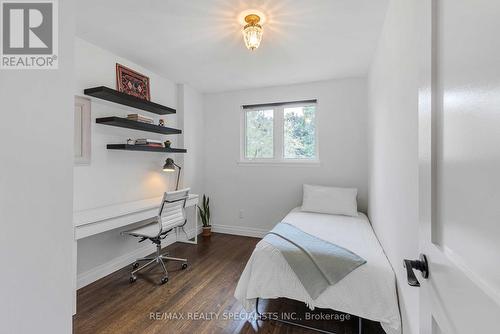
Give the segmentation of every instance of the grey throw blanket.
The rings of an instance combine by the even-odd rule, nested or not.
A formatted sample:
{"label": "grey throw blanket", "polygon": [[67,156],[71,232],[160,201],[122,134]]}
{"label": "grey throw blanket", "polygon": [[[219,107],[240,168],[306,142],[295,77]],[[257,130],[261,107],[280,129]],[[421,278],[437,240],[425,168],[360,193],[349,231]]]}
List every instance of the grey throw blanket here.
{"label": "grey throw blanket", "polygon": [[365,260],[349,250],[313,236],[287,223],[280,223],[264,237],[264,240],[271,244],[279,250],[311,297],[315,299],[328,287],[338,282],[355,269],[366,262]]}

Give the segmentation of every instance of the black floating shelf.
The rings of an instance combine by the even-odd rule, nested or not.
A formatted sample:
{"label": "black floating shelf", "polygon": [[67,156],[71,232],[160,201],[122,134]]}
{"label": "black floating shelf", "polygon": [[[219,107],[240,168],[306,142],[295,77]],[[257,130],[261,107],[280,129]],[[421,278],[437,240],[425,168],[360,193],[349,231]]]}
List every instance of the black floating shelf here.
{"label": "black floating shelf", "polygon": [[135,108],[161,115],[177,113],[175,109],[168,107],[152,102],[141,99],[118,91],[104,86],[98,86],[100,87],[89,88],[84,90],[84,94],[101,99],[124,105]]}
{"label": "black floating shelf", "polygon": [[126,118],[114,117],[105,117],[103,118],[97,118],[95,123],[125,128],[138,130],[157,133],[168,135],[169,134],[181,134],[182,130],[162,126],[151,124],[130,120]]}
{"label": "black floating shelf", "polygon": [[186,149],[170,148],[152,147],[140,145],[117,144],[116,144],[108,144],[106,149],[117,150],[139,151],[159,152],[164,153],[186,153],[187,151]]}

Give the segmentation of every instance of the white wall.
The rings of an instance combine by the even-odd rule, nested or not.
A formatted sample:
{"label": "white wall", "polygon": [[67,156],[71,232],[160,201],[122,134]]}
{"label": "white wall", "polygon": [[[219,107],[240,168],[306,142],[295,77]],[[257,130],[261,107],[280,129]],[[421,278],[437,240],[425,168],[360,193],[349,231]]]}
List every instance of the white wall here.
{"label": "white wall", "polygon": [[[360,209],[365,210],[367,202],[367,150],[366,135],[367,95],[365,79],[347,79],[286,86],[271,87],[205,95],[205,190],[211,198],[213,223],[216,230],[251,235],[260,235],[274,226],[291,209],[301,204],[303,183],[358,187]],[[242,105],[271,102],[303,100],[306,99],[318,99],[317,110],[321,166],[246,166],[237,164],[240,154],[240,114]],[[243,218],[240,218],[240,210],[243,210]]]}
{"label": "white wall", "polygon": [[[176,141],[178,136],[174,135],[164,136],[158,134],[96,124],[94,118],[110,116],[118,116],[125,117],[130,113],[138,113],[136,109],[94,98],[91,105],[92,113],[92,146],[91,165],[75,167],[74,182],[74,206],[76,211],[159,196],[169,187],[169,175],[161,171],[166,155],[147,152],[111,151],[106,149],[106,144],[113,143],[124,143],[129,138],[146,138]],[[151,93],[151,100],[173,108],[177,108],[177,88],[174,83],[142,67],[81,39],[77,38],[75,44],[76,88],[75,94],[85,96],[82,91],[86,88],[104,85],[112,88],[116,87],[115,64],[120,63],[150,77]],[[177,115],[162,115],[168,126],[177,127]],[[157,121],[161,116],[146,112],[142,113],[148,116],[152,117]],[[180,154],[172,158],[180,158]]]}
{"label": "white wall", "polygon": [[417,109],[418,79],[416,13],[416,0],[393,0],[390,4],[383,30],[369,76],[369,97],[370,115],[369,119],[370,183],[368,213],[374,229],[396,273],[403,321],[404,333],[418,333],[419,310],[418,305],[418,289],[408,286],[402,262],[404,258],[414,259],[418,257],[418,119]]}
{"label": "white wall", "polygon": [[204,190],[204,181],[203,177],[204,161],[204,128],[203,95],[198,92],[186,84],[178,84],[178,118],[179,128],[183,129],[183,133],[179,138],[179,146],[189,148],[187,153],[182,155],[183,166],[181,179],[186,187],[190,187],[192,193],[203,194]]}
{"label": "white wall", "polygon": [[[176,173],[162,173],[162,167],[167,157],[171,157],[182,167],[184,158],[182,154],[171,155],[146,152],[113,151],[105,149],[107,143],[124,143],[129,138],[171,139],[173,147],[183,147],[183,136],[175,135],[164,135],[96,124],[94,118],[110,116],[125,116],[130,113],[138,113],[137,109],[127,107],[93,98],[91,107],[92,111],[92,155],[90,165],[74,167],[74,210],[79,211],[160,196],[164,191],[174,189]],[[150,80],[152,101],[174,108],[178,108],[178,99],[182,104],[182,108],[178,111],[182,122],[178,123],[178,115],[159,115],[143,112],[147,116],[154,117],[156,122],[159,118],[166,119],[167,126],[184,129],[184,120],[194,128],[186,131],[188,137],[184,141],[191,156],[200,150],[195,146],[202,140],[195,135],[199,126],[196,122],[196,115],[201,114],[200,95],[191,88],[182,86],[182,98],[179,98],[177,84],[140,66],[77,37],[75,45],[76,71],[76,87],[75,94],[82,95],[85,88],[104,85],[115,89],[115,62],[122,64],[148,76]],[[109,272],[108,268],[112,269],[131,261],[146,244],[138,244],[136,239],[124,237],[119,233],[123,228],[78,240],[78,253],[77,270],[79,277],[79,287]],[[201,179],[190,159],[190,165],[182,169],[185,181],[195,182],[194,190],[201,191]],[[189,95],[185,100],[184,92]]]}
{"label": "white wall", "polygon": [[73,138],[73,85],[74,57],[73,53],[74,25],[74,1],[59,1],[59,70],[0,70],[0,140],[3,144],[0,154],[0,222],[2,229],[0,236],[0,260],[2,267],[0,290],[0,320],[2,333],[72,333],[72,208]]}

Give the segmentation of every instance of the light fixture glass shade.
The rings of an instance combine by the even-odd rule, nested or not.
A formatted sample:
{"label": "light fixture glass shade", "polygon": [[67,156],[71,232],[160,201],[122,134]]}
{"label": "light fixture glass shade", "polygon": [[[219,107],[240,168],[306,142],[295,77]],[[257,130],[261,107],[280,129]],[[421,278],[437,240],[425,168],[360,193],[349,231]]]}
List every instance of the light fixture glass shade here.
{"label": "light fixture glass shade", "polygon": [[263,28],[258,22],[260,21],[260,17],[254,14],[250,14],[245,17],[245,21],[247,22],[243,29],[243,35],[245,44],[248,49],[253,51],[258,48],[261,42],[263,33]]}
{"label": "light fixture glass shade", "polygon": [[261,26],[259,25],[248,25],[244,27],[243,33],[245,44],[248,49],[253,51],[259,47],[262,37],[263,30]]}

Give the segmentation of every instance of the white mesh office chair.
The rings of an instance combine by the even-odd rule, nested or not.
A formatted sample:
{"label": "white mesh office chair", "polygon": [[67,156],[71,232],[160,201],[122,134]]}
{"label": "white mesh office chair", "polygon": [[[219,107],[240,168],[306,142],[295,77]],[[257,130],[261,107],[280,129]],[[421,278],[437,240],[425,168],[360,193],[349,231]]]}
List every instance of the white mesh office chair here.
{"label": "white mesh office chair", "polygon": [[[186,259],[177,258],[161,255],[161,240],[165,238],[170,232],[177,228],[181,228],[184,232],[184,226],[187,221],[185,213],[185,206],[189,193],[189,188],[185,189],[164,193],[156,222],[143,226],[133,230],[122,232],[125,234],[141,238],[139,242],[149,240],[156,245],[156,252],[155,256],[138,259],[133,265],[133,270],[130,276],[130,283],[135,282],[137,278],[135,274],[145,268],[155,263],[160,264],[166,276],[161,279],[160,284],[165,284],[168,280],[168,273],[164,261],[178,261],[182,262],[181,269],[186,269],[188,264]],[[140,262],[147,261],[146,263],[139,267]]]}

